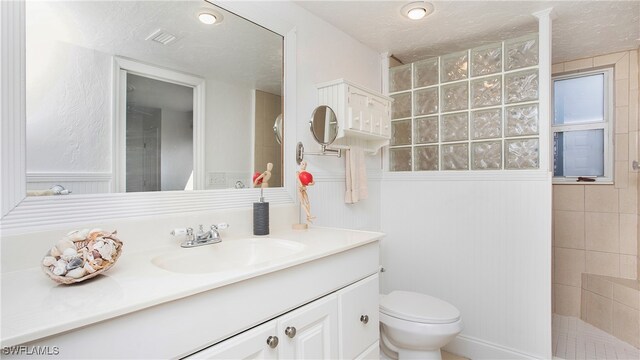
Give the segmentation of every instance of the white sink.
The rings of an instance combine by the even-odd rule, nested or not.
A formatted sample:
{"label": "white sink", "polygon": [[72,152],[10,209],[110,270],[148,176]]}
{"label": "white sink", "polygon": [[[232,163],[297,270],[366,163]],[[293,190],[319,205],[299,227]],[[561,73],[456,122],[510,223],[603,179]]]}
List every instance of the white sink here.
{"label": "white sink", "polygon": [[305,245],[293,241],[271,238],[249,238],[245,239],[224,241],[220,243],[193,248],[177,250],[173,253],[160,255],[151,260],[154,265],[171,272],[195,274],[227,271],[231,269],[256,265],[279,259],[302,251]]}

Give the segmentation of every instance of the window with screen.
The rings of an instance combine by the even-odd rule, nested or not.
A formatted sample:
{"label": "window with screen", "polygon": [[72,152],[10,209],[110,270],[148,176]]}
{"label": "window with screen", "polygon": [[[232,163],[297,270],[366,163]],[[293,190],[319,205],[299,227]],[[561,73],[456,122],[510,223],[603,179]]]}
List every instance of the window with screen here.
{"label": "window with screen", "polygon": [[557,76],[553,78],[553,100],[554,115],[552,120],[553,150],[553,161],[554,183],[575,182],[579,177],[592,179],[597,182],[604,182],[609,183],[613,181],[612,136],[612,80],[613,74],[611,68],[574,74]]}

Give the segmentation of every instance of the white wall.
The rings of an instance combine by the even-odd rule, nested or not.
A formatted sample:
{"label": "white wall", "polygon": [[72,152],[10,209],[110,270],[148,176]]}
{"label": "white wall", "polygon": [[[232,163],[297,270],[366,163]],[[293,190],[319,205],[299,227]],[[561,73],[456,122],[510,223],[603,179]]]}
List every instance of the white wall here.
{"label": "white wall", "polygon": [[[472,174],[463,174],[467,176],[435,176],[431,180],[423,178],[397,177],[383,180],[381,206],[382,231],[388,233],[382,242],[382,264],[386,270],[382,275],[382,292],[388,292],[399,289],[422,292],[444,299],[460,309],[465,329],[450,348],[453,352],[474,358],[521,357],[547,358],[551,347],[550,326],[551,309],[550,268],[550,181],[544,174],[536,180],[482,180]],[[495,353],[490,352],[494,347],[498,349]]]}
{"label": "white wall", "polygon": [[[296,126],[297,140],[302,141],[308,152],[318,151],[320,147],[314,140],[309,130],[308,122],[314,109],[318,104],[318,96],[316,84],[341,78],[345,78],[355,83],[377,91],[381,91],[381,58],[379,54],[302,8],[291,2],[247,2],[221,1],[220,5],[241,15],[252,14],[256,17],[266,18],[271,17],[279,22],[285,22],[296,28],[296,114],[285,114],[285,126]],[[323,226],[338,226],[350,228],[375,230],[379,228],[379,194],[380,156],[368,157],[367,167],[371,176],[369,180],[369,198],[353,205],[344,204],[345,179],[344,174],[344,158],[310,156],[304,159],[308,162],[308,169],[314,176],[316,184],[308,189],[312,212],[317,218],[314,223]],[[284,166],[298,167],[293,161]],[[284,150],[292,153],[293,148]],[[291,182],[296,179],[284,179]]]}
{"label": "white wall", "polygon": [[27,132],[27,172],[111,172],[111,58],[109,54],[57,41],[54,46],[39,47],[42,42],[27,37],[27,96],[26,100]]}

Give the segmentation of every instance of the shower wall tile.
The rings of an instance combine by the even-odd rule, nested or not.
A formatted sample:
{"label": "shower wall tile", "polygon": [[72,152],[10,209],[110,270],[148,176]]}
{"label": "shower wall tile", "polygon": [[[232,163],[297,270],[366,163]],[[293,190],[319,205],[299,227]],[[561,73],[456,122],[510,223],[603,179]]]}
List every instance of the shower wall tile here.
{"label": "shower wall tile", "polygon": [[471,76],[475,77],[478,76],[488,75],[501,72],[502,70],[502,43],[498,43],[476,48],[471,50]]}
{"label": "shower wall tile", "polygon": [[446,55],[441,57],[441,82],[444,83],[468,78],[468,55],[467,51]]}
{"label": "shower wall tile", "polygon": [[389,82],[390,92],[395,92],[407,90],[410,90],[412,85],[411,83],[412,79],[412,71],[411,64],[406,64],[408,65],[399,66],[389,69],[390,80]]}
{"label": "shower wall tile", "polygon": [[539,166],[539,141],[536,137],[535,138],[527,139],[505,140],[505,169],[537,169]]}
{"label": "shower wall tile", "polygon": [[505,71],[538,65],[538,36],[535,34],[520,38],[506,41],[505,46],[506,58],[505,67]]}
{"label": "shower wall tile", "polygon": [[498,138],[502,136],[502,110],[498,108],[496,109],[480,110],[471,112],[471,127],[472,139],[479,139]]}
{"label": "shower wall tile", "polygon": [[467,111],[462,113],[447,114],[441,116],[441,134],[443,142],[456,141],[468,140],[468,115]]}
{"label": "shower wall tile", "polygon": [[468,81],[451,84],[441,86],[441,95],[442,97],[441,102],[442,112],[448,112],[453,111],[464,110],[468,108]]}
{"label": "shower wall tile", "polygon": [[433,114],[438,112],[438,91],[437,87],[414,91],[414,116],[417,116]]}
{"label": "shower wall tile", "polygon": [[419,146],[415,147],[415,152],[414,156],[416,164],[415,171],[429,171],[438,170],[439,167],[438,164],[439,159],[438,154],[439,153],[437,144],[430,146]]}
{"label": "shower wall tile", "polygon": [[502,75],[493,76],[493,77],[478,79],[471,81],[471,100],[472,108],[477,108],[500,105],[502,102]]}
{"label": "shower wall tile", "polygon": [[391,138],[390,145],[394,146],[401,145],[411,145],[412,124],[410,119],[405,120],[392,121],[391,126]]}
{"label": "shower wall tile", "polygon": [[539,84],[538,73],[538,69],[506,74],[505,77],[505,86],[506,88],[505,95],[507,103],[515,103],[527,101],[533,101],[538,99],[538,88]]}
{"label": "shower wall tile", "polygon": [[532,104],[530,105],[521,105],[508,107],[505,109],[506,125],[505,136],[510,137],[514,136],[537,135],[539,131],[538,126],[538,104]]}
{"label": "shower wall tile", "polygon": [[411,116],[412,96],[411,92],[402,93],[393,95],[390,96],[395,100],[392,103],[391,119],[407,118]]}
{"label": "shower wall tile", "polygon": [[468,151],[468,146],[467,142],[462,144],[446,144],[441,146],[441,150],[442,152],[441,157],[442,170],[468,170],[469,166]]}
{"label": "shower wall tile", "polygon": [[490,141],[486,142],[480,142],[472,143],[472,170],[498,170],[502,168],[502,141]]}
{"label": "shower wall tile", "polygon": [[390,171],[412,171],[412,164],[411,147],[406,148],[391,148],[389,153],[390,155]]}
{"label": "shower wall tile", "polygon": [[428,59],[422,61],[414,62],[414,88],[419,88],[439,84],[439,74],[438,57],[434,58]]}
{"label": "shower wall tile", "polygon": [[420,144],[433,143],[438,142],[438,116],[433,116],[429,117],[417,118],[415,120],[415,133],[414,144]]}

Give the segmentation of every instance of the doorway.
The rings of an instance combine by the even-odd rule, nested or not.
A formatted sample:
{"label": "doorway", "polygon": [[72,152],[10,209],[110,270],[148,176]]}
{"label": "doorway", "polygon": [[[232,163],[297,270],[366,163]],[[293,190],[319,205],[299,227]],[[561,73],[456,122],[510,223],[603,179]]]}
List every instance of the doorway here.
{"label": "doorway", "polygon": [[115,107],[114,128],[116,132],[114,139],[114,191],[123,192],[168,191],[203,189],[204,179],[204,79],[127,59],[114,57],[115,68],[114,89]]}

